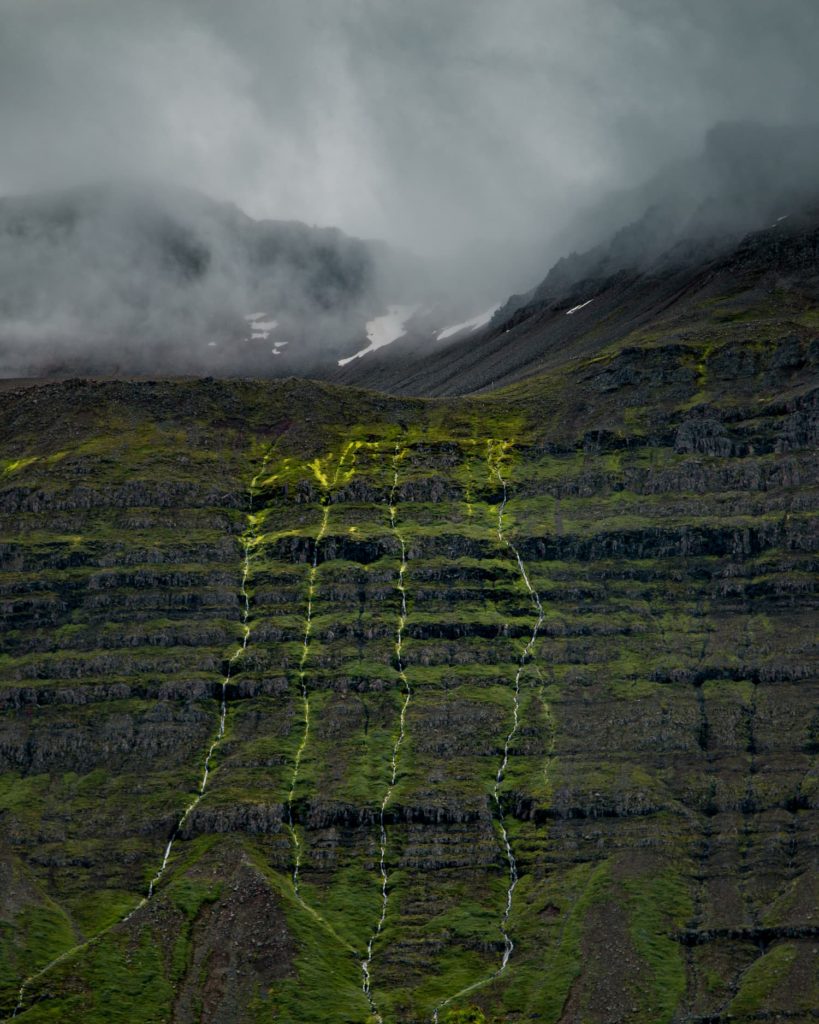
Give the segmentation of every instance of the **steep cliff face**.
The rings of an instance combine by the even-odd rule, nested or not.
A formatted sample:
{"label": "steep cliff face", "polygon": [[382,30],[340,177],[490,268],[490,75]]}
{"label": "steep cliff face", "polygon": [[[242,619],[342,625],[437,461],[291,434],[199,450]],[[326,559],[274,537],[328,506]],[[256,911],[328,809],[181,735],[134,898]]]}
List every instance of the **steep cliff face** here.
{"label": "steep cliff face", "polygon": [[446,404],[389,398],[305,382],[70,383],[4,394],[1,605],[4,618],[0,732],[0,996],[4,1013],[22,1021],[401,1022],[442,1021],[595,1022],[812,1020],[819,1004],[816,859],[819,824],[815,647],[816,377],[819,345],[806,319],[784,330],[776,318],[672,338],[639,335],[500,393]]}

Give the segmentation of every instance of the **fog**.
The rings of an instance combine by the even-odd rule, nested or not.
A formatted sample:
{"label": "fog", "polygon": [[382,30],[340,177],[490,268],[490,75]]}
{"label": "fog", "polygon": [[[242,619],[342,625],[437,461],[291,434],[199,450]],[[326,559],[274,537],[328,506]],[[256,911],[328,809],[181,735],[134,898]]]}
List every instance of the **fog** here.
{"label": "fog", "polygon": [[724,120],[800,121],[814,117],[819,71],[819,10],[813,0],[427,0],[311,0],[306,4],[283,0],[158,0],[2,0],[0,42],[0,194],[140,172],[168,179],[235,202],[250,215],[338,226],[352,235],[379,237],[426,252],[439,252],[476,236],[501,239],[542,230],[603,191],[632,183],[696,147],[708,125]]}
{"label": "fog", "polygon": [[[430,260],[460,263],[460,280],[473,280],[476,294],[498,298],[538,282],[565,245],[591,244],[631,211],[621,194],[694,156],[714,123],[739,120],[781,125],[814,120],[819,71],[819,10],[814,0],[445,0],[240,0],[232,5],[216,0],[0,0],[0,196],[51,190],[128,177],[179,185],[236,205],[249,216],[336,226],[351,236],[380,239]],[[233,291],[224,301],[237,311],[253,298]]]}

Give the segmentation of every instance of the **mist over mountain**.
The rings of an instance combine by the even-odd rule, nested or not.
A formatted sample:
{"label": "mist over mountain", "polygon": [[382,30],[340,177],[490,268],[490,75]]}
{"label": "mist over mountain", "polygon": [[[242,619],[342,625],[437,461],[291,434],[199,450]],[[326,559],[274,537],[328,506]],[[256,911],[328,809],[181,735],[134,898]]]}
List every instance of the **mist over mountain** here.
{"label": "mist over mountain", "polygon": [[[717,122],[807,123],[816,117],[816,10],[811,0],[684,0],[546,0],[513,0],[501,6],[491,0],[424,0],[408,5],[384,0],[242,3],[230,11],[218,0],[146,0],[138,5],[100,0],[5,0],[0,38],[0,195],[57,190],[130,175],[171,182],[235,204],[251,217],[335,226],[352,237],[378,239],[436,260],[458,257],[498,291],[491,300],[531,286],[558,257],[599,242],[606,232],[554,249],[548,243],[581,211],[616,191],[631,190],[666,165],[696,156],[706,131]],[[622,225],[643,214],[634,208]]]}
{"label": "mist over mountain", "polygon": [[[670,165],[652,179],[578,214],[571,226],[549,243],[564,250],[535,287],[500,302],[476,323],[468,319],[442,332],[438,318],[416,317],[405,337],[384,351],[343,367],[334,377],[338,381],[412,393],[461,394],[497,386],[543,370],[553,360],[576,358],[584,331],[594,335],[597,349],[647,324],[665,308],[705,298],[710,277],[728,274],[743,254],[743,272],[724,285],[755,303],[759,288],[790,290],[808,304],[816,299],[815,271],[801,249],[815,244],[819,205],[819,128],[814,125],[772,126],[747,123],[717,125],[708,132],[701,152],[682,163]],[[579,252],[571,250],[590,242],[598,242]]]}
{"label": "mist over mountain", "polygon": [[312,228],[297,222],[255,222],[229,203],[217,203],[189,190],[145,183],[102,185],[58,193],[0,200],[0,371],[5,377],[72,372],[276,374],[276,356],[292,374],[331,361],[364,345],[364,323],[390,299],[417,287],[418,273],[413,261],[382,244],[355,240],[332,228]]}
{"label": "mist over mountain", "polygon": [[[782,191],[776,169],[795,186],[815,155],[814,103],[819,80],[815,57],[816,13],[809,0],[705,2],[514,0],[502,8],[488,0],[423,1],[410,7],[379,1],[243,4],[229,13],[217,0],[125,3],[5,0],[0,45],[0,197],[0,218],[0,370],[4,375],[77,372],[322,373],[386,334],[366,324],[398,307],[421,318],[405,325],[418,343],[536,286],[556,263],[567,280],[587,272],[571,256],[614,243],[607,262],[652,258],[697,226],[714,234],[754,229]],[[258,312],[277,324],[277,347],[251,344],[242,318]],[[336,235],[295,227],[296,223],[337,230]],[[354,240],[382,239],[387,248]]]}
{"label": "mist over mountain", "polygon": [[[717,125],[707,133],[701,153],[668,167],[626,193],[615,193],[575,218],[561,233],[544,241],[544,249],[561,253],[554,265],[530,263],[528,273],[544,277],[535,289],[510,297],[497,293],[502,279],[485,271],[494,264],[493,250],[442,260],[424,259],[382,243],[351,238],[334,228],[317,228],[294,222],[255,221],[230,204],[162,183],[120,183],[0,200],[0,374],[9,377],[73,374],[193,374],[285,376],[295,373],[325,377],[367,347],[390,308],[407,311],[388,339],[405,338],[402,346],[383,351],[381,361],[411,349],[422,361],[451,322],[469,318],[495,299],[494,324],[503,324],[521,307],[557,301],[587,279],[603,280],[621,271],[642,271],[663,260],[672,265],[701,263],[736,244],[743,235],[800,212],[818,198],[819,127],[811,125],[771,126],[746,122]],[[354,381],[367,366],[356,360],[343,377]]]}
{"label": "mist over mountain", "polygon": [[709,128],[699,151],[661,169],[656,175],[626,191],[613,193],[577,215],[569,227],[549,240],[553,251],[562,250],[542,287],[555,289],[585,276],[600,276],[627,267],[644,268],[679,243],[706,243],[716,249],[730,244],[749,231],[759,229],[791,211],[797,212],[819,198],[819,123],[774,125],[745,121],[717,124]]}

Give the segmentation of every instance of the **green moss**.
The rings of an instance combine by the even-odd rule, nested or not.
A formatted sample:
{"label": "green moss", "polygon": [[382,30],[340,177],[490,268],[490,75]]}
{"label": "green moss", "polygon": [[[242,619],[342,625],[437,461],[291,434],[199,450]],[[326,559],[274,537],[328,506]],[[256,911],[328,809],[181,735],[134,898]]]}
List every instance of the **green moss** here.
{"label": "green moss", "polygon": [[317,912],[295,898],[290,880],[271,872],[261,855],[257,853],[255,860],[257,867],[267,876],[271,886],[281,897],[288,925],[296,944],[295,972],[292,977],[276,983],[270,990],[265,1011],[267,1018],[287,1024],[311,1024],[326,1021],[330,1024],[364,1024],[369,1018],[369,1007],[360,987],[360,955],[341,940]]}
{"label": "green moss", "polygon": [[729,1012],[736,1016],[753,1014],[757,1011],[770,1007],[770,997],[786,983],[797,954],[796,947],[791,944],[785,943],[774,946],[768,953],[755,960],[742,976],[739,990],[729,1006]]}
{"label": "green moss", "polygon": [[172,882],[168,887],[167,892],[174,906],[181,910],[189,919],[195,917],[205,903],[214,902],[219,896],[221,889],[219,885],[200,882],[187,877]]}
{"label": "green moss", "polygon": [[[529,1013],[536,1020],[541,1020],[546,1024],[553,1024],[559,1020],[574,980],[580,975],[583,967],[582,939],[584,919],[594,905],[606,899],[611,887],[611,865],[605,861],[596,866],[583,864],[566,874],[559,890],[547,884],[539,895],[537,903],[529,908],[531,918],[545,907],[555,908],[558,913],[554,919],[557,927],[551,932],[553,941],[544,948],[535,964],[529,966],[531,985],[528,1004]],[[520,895],[520,905],[527,906],[527,893],[525,888]]]}
{"label": "green moss", "polygon": [[668,869],[652,877],[641,876],[622,884],[628,900],[629,929],[636,951],[649,965],[649,988],[640,992],[647,1024],[666,1024],[673,1019],[682,999],[686,985],[686,967],[683,949],[673,936],[674,932],[681,929],[690,918],[693,907],[686,880],[677,872]]}
{"label": "green moss", "polygon": [[[37,995],[41,1001],[35,1001],[16,1017],[27,1024],[39,1024],[70,1020],[81,1020],[87,1024],[164,1024],[169,1016],[173,992],[172,985],[165,975],[162,945],[147,930],[136,944],[129,946],[124,936],[106,936],[105,940],[91,945],[84,951],[79,977],[71,970],[67,976],[67,961],[54,969],[50,979],[38,979]],[[43,998],[51,986],[61,981],[64,995],[57,1000]]]}
{"label": "green moss", "polygon": [[39,456],[29,456],[13,460],[2,460],[0,463],[4,475],[16,473],[24,469],[38,461]]}
{"label": "green moss", "polygon": [[483,1012],[477,1007],[472,1006],[463,1009],[451,1010],[443,1016],[444,1024],[485,1024],[486,1018]]}
{"label": "green moss", "polygon": [[[761,407],[757,385],[719,381],[712,361],[735,333],[748,333],[762,363],[774,348],[734,310],[718,303],[690,314],[667,367],[681,386],[598,390],[599,376],[619,364],[621,341],[492,396],[438,403],[391,399],[305,382],[202,384],[197,413],[103,399],[58,437],[41,430],[8,448],[8,489],[38,488],[43,511],[0,517],[9,569],[1,579],[14,618],[0,672],[21,707],[8,711],[10,749],[37,774],[0,777],[0,812],[16,853],[26,845],[36,897],[7,935],[4,1007],[13,1003],[28,953],[20,931],[31,931],[35,964],[88,935],[104,934],[32,987],[28,1020],[167,1020],[174,985],[192,963],[193,924],[219,887],[194,876],[200,858],[232,830],[284,907],[293,959],[290,976],[250,996],[248,1020],[362,1024],[369,1015],[359,960],[381,912],[379,808],[387,790],[403,690],[395,659],[398,545],[387,506],[397,465],[396,513],[409,557],[402,659],[413,693],[386,823],[389,904],[373,960],[374,994],[388,1024],[427,1019],[437,1002],[465,989],[441,1019],[557,1023],[575,992],[580,1016],[606,943],[596,931],[600,913],[616,913],[639,981],[632,992],[638,1024],[666,1021],[691,1004],[675,932],[691,924],[704,833],[723,857],[762,857],[750,811],[737,838],[735,811],[750,793],[783,824],[764,850],[803,830],[786,801],[812,799],[816,732],[790,691],[804,688],[804,635],[812,567],[805,543],[811,524],[794,482],[810,473],[800,452],[777,450],[791,405],[773,383]],[[520,875],[508,925],[516,950],[498,978],[508,870],[491,795],[512,718],[512,686],[533,622],[533,607],[511,552],[498,539],[499,470],[509,485],[504,530],[519,547],[544,606],[543,632],[521,677],[520,717],[500,791]],[[159,865],[167,838],[197,786],[218,719],[217,687],[241,631],[240,576],[244,545],[250,545],[250,644],[232,664],[226,736],[213,756],[206,794],[177,842],[138,941],[111,925],[135,905]],[[707,398],[750,454],[729,459],[679,454],[671,440],[680,417]],[[303,844],[300,902],[292,889],[293,846],[282,819],[301,739],[301,671],[311,698],[311,727],[293,792],[298,834]],[[662,322],[634,333],[627,341],[652,359],[682,325]],[[795,884],[781,888],[768,913],[786,926],[810,897]],[[734,553],[692,555],[682,540],[732,530]],[[245,513],[247,487],[283,421],[291,423],[262,472],[252,515]],[[313,544],[324,526],[305,654],[307,588]],[[156,507],[119,508],[124,483]],[[193,508],[175,507],[162,488],[190,488]],[[719,963],[705,984],[723,994],[731,972]],[[747,972],[736,1000],[749,999],[761,968]],[[763,760],[747,752],[751,714]],[[702,808],[719,799],[729,809],[705,821]],[[205,684],[207,696],[187,702],[178,695]],[[702,749],[701,718],[709,720],[709,749]],[[716,745],[735,733],[740,753]],[[756,1001],[767,1010],[776,981]],[[51,762],[40,741],[63,753]]]}
{"label": "green moss", "polygon": [[51,900],[41,896],[39,903],[30,902],[14,915],[13,920],[0,920],[0,997],[7,1005],[16,1002],[17,990],[22,978],[39,970],[76,944],[75,934],[71,923],[64,911]]}
{"label": "green moss", "polygon": [[99,888],[95,891],[93,900],[79,899],[73,909],[73,917],[84,935],[92,936],[98,934],[122,919],[132,910],[135,904],[134,892]]}

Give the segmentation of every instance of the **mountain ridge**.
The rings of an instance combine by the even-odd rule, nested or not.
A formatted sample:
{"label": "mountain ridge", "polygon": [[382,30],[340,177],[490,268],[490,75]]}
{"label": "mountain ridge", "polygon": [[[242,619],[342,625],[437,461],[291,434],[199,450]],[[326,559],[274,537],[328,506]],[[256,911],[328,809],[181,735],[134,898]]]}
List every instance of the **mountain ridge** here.
{"label": "mountain ridge", "polygon": [[704,330],[710,329],[709,311],[701,306],[718,294],[727,305],[733,301],[735,318],[753,318],[754,309],[778,300],[782,311],[809,312],[817,296],[817,243],[819,239],[819,207],[811,207],[780,220],[777,224],[721,244],[681,240],[642,270],[627,268],[596,278],[573,280],[570,274],[555,287],[552,270],[527,302],[514,298],[495,314],[489,326],[431,351],[417,352],[411,342],[336,372],[333,380],[418,395],[474,393],[544,371],[583,352],[588,355],[626,337],[634,331],[695,329],[699,308]]}

